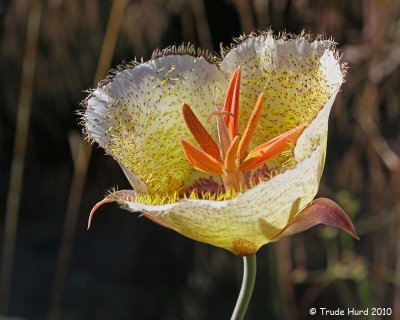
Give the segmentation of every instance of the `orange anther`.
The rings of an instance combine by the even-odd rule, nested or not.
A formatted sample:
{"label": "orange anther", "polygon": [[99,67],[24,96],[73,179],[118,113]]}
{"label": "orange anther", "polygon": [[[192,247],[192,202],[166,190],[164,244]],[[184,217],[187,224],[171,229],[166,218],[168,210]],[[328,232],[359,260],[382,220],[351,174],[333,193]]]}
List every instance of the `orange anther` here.
{"label": "orange anther", "polygon": [[238,122],[239,106],[240,84],[240,67],[237,67],[231,79],[226,96],[224,106],[224,111],[230,112],[234,115],[233,118],[228,117],[224,117],[225,124],[228,127],[231,139],[234,139],[238,132]]}
{"label": "orange anther", "polygon": [[213,157],[207,153],[197,148],[185,140],[184,139],[180,139],[185,155],[187,159],[192,165],[196,169],[204,172],[218,175],[222,174],[221,163]]}
{"label": "orange anther", "polygon": [[257,123],[261,115],[262,107],[265,100],[265,96],[263,92],[259,96],[248,123],[244,133],[240,141],[239,147],[238,150],[238,154],[239,158],[242,158],[246,152],[256,128]]}
{"label": "orange anther", "polygon": [[217,144],[198,119],[194,113],[188,105],[184,103],[182,106],[182,110],[185,121],[189,129],[196,140],[200,146],[203,150],[214,158],[219,162],[221,161],[220,149]]}
{"label": "orange anther", "polygon": [[253,170],[259,168],[269,160],[282,152],[289,146],[292,141],[296,141],[305,128],[309,124],[302,124],[289,131],[288,131],[273,139],[253,149],[242,163],[240,166],[240,170],[244,171],[249,170]]}

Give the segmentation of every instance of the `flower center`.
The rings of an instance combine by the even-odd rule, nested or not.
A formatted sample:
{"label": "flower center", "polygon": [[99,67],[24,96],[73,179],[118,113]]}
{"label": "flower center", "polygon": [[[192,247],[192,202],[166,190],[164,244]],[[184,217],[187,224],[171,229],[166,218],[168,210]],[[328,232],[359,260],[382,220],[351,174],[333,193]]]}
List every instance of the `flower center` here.
{"label": "flower center", "polygon": [[269,160],[282,152],[289,146],[291,142],[297,140],[300,135],[308,123],[303,124],[292,129],[260,145],[248,152],[247,151],[261,115],[263,105],[265,101],[265,94],[261,92],[242,136],[238,134],[239,112],[240,80],[240,66],[235,71],[230,82],[227,92],[223,109],[212,112],[209,118],[216,115],[216,120],[218,131],[218,144],[214,140],[187,104],[183,104],[182,109],[184,119],[188,127],[201,149],[196,147],[184,139],[180,139],[186,158],[194,168],[200,171],[221,176],[226,191],[233,190],[237,192],[242,191],[246,188],[246,184],[244,172],[257,169],[261,167]]}

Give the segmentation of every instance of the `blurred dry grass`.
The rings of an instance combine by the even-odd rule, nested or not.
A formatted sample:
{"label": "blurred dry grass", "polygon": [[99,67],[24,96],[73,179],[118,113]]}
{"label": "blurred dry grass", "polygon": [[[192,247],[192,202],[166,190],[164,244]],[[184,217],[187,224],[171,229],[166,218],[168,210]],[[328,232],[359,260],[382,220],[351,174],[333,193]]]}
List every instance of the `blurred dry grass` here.
{"label": "blurred dry grass", "polygon": [[[343,60],[349,63],[347,81],[336,101],[331,119],[328,156],[320,193],[339,202],[351,215],[362,240],[356,243],[346,235],[322,227],[263,248],[259,255],[259,274],[248,318],[306,319],[309,306],[351,307],[364,308],[373,306],[394,308],[392,319],[400,319],[400,103],[399,87],[400,73],[400,3],[394,0],[330,1],[291,0],[280,1],[245,0],[137,0],[126,3],[112,66],[135,57],[149,57],[153,49],[188,40],[205,48],[218,50],[220,42],[229,43],[232,36],[255,29],[273,28],[298,33],[303,29],[315,34],[322,33],[333,36],[343,50]],[[116,165],[96,149],[89,170],[89,178],[84,191],[77,232],[69,237],[72,251],[70,273],[63,276],[65,296],[61,308],[62,318],[87,319],[119,318],[208,319],[226,318],[233,306],[240,279],[240,261],[220,250],[192,242],[127,215],[123,215],[114,207],[104,209],[95,229],[88,234],[83,230],[89,207],[113,184],[126,184]],[[113,1],[101,0],[44,1],[38,45],[24,175],[22,189],[16,196],[21,200],[18,230],[9,304],[9,315],[42,320],[48,313],[70,186],[74,172],[73,137],[80,132],[74,112],[85,94],[81,91],[92,86]],[[21,78],[28,17],[33,9],[29,1],[16,0],[0,3],[1,86],[0,131],[0,210],[5,213],[13,155],[17,113],[17,98],[21,93]],[[0,236],[4,244],[5,233],[1,231]],[[1,223],[4,231],[5,221],[2,214]],[[237,283],[231,283],[236,273]],[[237,270],[232,267],[236,260]]]}

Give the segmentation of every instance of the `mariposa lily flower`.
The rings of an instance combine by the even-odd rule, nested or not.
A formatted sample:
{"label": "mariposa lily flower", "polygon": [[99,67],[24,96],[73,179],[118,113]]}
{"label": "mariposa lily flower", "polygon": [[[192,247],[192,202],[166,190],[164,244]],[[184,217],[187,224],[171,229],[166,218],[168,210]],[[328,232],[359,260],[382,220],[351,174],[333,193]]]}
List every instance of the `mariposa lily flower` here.
{"label": "mariposa lily flower", "polygon": [[154,53],[151,61],[129,64],[115,72],[93,90],[84,102],[83,123],[88,136],[97,143],[120,164],[134,190],[113,191],[93,208],[89,221],[99,206],[106,202],[116,201],[129,211],[140,213],[158,224],[172,229],[190,238],[229,250],[235,254],[244,256],[253,254],[264,244],[307,229],[320,223],[338,227],[357,238],[352,222],[340,207],[328,199],[313,200],[317,192],[325,161],[329,113],[344,78],[345,68],[341,63],[333,41],[320,38],[311,39],[309,35],[291,36],[284,34],[276,36],[268,32],[249,35],[238,39],[220,59],[190,46],[172,47]]}

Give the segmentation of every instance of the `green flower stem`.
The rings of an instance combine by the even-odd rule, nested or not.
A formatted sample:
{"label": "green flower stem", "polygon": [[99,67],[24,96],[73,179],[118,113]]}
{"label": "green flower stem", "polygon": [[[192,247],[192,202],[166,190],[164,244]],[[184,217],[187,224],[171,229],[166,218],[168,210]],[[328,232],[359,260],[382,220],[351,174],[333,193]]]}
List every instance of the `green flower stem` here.
{"label": "green flower stem", "polygon": [[241,289],[232,315],[231,320],[242,320],[246,312],[249,302],[251,298],[254,286],[256,275],[256,254],[251,255],[243,257],[244,267],[243,273],[243,277]]}

